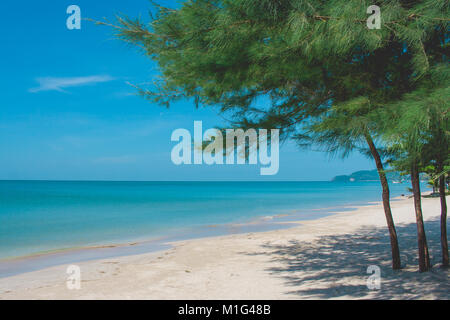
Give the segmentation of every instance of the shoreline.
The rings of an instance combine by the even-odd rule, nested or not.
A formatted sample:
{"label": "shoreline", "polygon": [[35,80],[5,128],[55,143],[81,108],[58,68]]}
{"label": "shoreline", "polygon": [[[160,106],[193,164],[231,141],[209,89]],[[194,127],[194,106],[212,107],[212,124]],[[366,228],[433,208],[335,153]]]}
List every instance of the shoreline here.
{"label": "shoreline", "polygon": [[292,228],[304,221],[315,220],[341,212],[354,210],[361,206],[370,205],[377,202],[368,202],[364,204],[354,204],[322,208],[293,210],[289,213],[276,214],[271,216],[261,216],[253,217],[249,221],[207,225],[188,228],[181,234],[176,236],[170,235],[148,238],[133,239],[128,241],[99,244],[57,249],[32,253],[27,255],[10,257],[0,259],[0,279],[35,271],[72,262],[80,262],[100,260],[108,258],[122,257],[141,254],[164,251],[172,248],[174,243],[182,241],[212,238],[237,234],[245,234],[251,232],[264,232]]}
{"label": "shoreline", "polygon": [[[339,212],[353,210],[358,207],[371,205],[379,202],[377,201],[367,201],[369,202],[321,208],[308,209],[288,210],[292,213],[283,213],[271,215],[264,215],[252,217],[247,221],[211,224],[171,230],[183,230],[182,236],[177,237],[173,237],[170,233],[153,237],[148,237],[130,238],[119,240],[106,241],[101,243],[91,244],[69,247],[64,247],[39,251],[17,256],[9,256],[0,258],[0,265],[5,262],[26,260],[41,257],[50,256],[56,254],[68,254],[72,252],[101,249],[128,247],[152,242],[163,244],[185,240],[214,237],[236,233],[227,233],[202,236],[202,230],[213,228],[234,229],[257,226],[256,228],[262,225],[274,225],[270,230],[284,229],[281,226],[289,224],[297,224],[303,221],[313,220],[321,218],[323,216],[315,217],[310,216],[312,212],[325,216],[333,215]],[[264,227],[260,230],[255,230],[250,232],[265,232]],[[394,201],[398,200],[399,196],[390,200]],[[236,234],[248,233],[245,230]],[[0,278],[2,277],[0,272]]]}
{"label": "shoreline", "polygon": [[[165,250],[82,262],[78,264],[82,271],[82,290],[70,290],[66,289],[66,265],[60,265],[0,279],[0,299],[195,299],[295,299],[324,298],[329,299],[350,297],[365,298],[450,298],[449,272],[435,267],[431,273],[419,274],[415,262],[415,255],[414,213],[411,198],[399,197],[391,203],[400,241],[407,241],[408,245],[400,244],[404,268],[399,272],[390,271],[390,255],[384,217],[380,203],[357,206],[356,210],[340,212],[314,220],[291,222],[300,224],[286,229],[235,234],[175,241],[168,243],[171,247]],[[440,257],[434,231],[436,219],[439,215],[439,199],[423,198],[424,215],[432,258],[435,266]],[[365,286],[367,275],[365,268],[369,262],[381,267],[383,276],[394,284],[390,290],[370,291]],[[399,279],[408,288],[398,293]],[[350,272],[341,270],[350,267],[352,259],[356,265]],[[361,242],[366,243],[352,252],[351,247]],[[346,261],[342,261],[338,254],[345,255]],[[312,257],[322,261],[316,265]],[[327,253],[330,245],[337,247]],[[299,259],[302,255],[311,259]],[[316,255],[308,255],[311,250]],[[193,294],[192,287],[197,288]],[[323,273],[328,270],[330,275]]]}
{"label": "shoreline", "polygon": [[[201,229],[213,225],[251,224],[266,216],[275,216],[285,213],[290,214],[318,212],[314,209],[326,210],[330,208],[360,205],[379,199],[379,184],[363,182],[359,183],[302,182],[267,184],[233,184],[213,183],[214,190],[204,183],[194,183],[190,192],[182,193],[186,185],[177,183],[163,184],[163,191],[157,191],[160,183],[146,183],[142,185],[136,183],[114,184],[86,183],[73,185],[63,181],[61,186],[54,182],[33,186],[15,181],[12,185],[6,184],[5,188],[18,196],[24,192],[29,195],[28,203],[40,203],[27,209],[21,204],[7,199],[0,213],[2,223],[2,242],[0,246],[0,261],[58,252],[83,250],[95,247],[127,245],[132,242],[149,242],[159,238],[174,238],[174,236],[187,234],[187,238],[202,237],[205,232]],[[391,196],[400,195],[404,188],[396,187]],[[41,195],[29,191],[30,188],[43,191]],[[38,222],[43,217],[48,217],[48,223]],[[15,226],[22,226],[16,233]],[[216,200],[208,200],[209,195]],[[175,204],[171,203],[168,199],[174,200]],[[112,204],[119,203],[117,208]],[[249,199],[257,201],[245,201]]]}
{"label": "shoreline", "polygon": [[[187,229],[195,229],[218,228],[228,229],[255,226],[268,223],[274,226],[270,230],[275,230],[284,229],[280,226],[292,224],[299,224],[304,221],[319,219],[323,217],[334,215],[346,211],[356,210],[357,208],[382,203],[379,201],[369,201],[365,202],[360,202],[352,204],[321,208],[288,210],[295,213],[283,213],[272,215],[264,215],[253,217],[249,221],[213,224],[198,226]],[[72,252],[101,249],[128,247],[153,242],[159,242],[159,244],[168,244],[175,242],[186,240],[199,239],[222,236],[223,235],[248,233],[246,231],[204,236],[197,236],[195,232],[188,233],[184,228],[185,233],[176,240],[169,240],[174,237],[160,235],[153,238],[147,237],[120,240],[89,245],[83,245],[71,247],[65,247],[40,251],[35,252],[23,255],[0,258],[0,264],[9,262],[20,261],[57,254],[69,254]],[[324,216],[318,217],[310,217],[311,212],[318,212]],[[391,199],[391,202],[401,200],[404,196],[398,196]],[[267,230],[256,230],[250,232],[266,232]],[[296,217],[306,212],[309,212],[303,217]],[[0,278],[4,277],[0,273]]]}

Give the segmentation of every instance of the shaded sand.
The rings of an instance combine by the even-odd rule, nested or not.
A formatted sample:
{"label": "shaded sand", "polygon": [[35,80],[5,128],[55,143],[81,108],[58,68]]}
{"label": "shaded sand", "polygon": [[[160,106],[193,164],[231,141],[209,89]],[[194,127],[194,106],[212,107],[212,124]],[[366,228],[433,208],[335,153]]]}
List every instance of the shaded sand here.
{"label": "shaded sand", "polygon": [[[66,286],[66,265],[59,266],[6,278],[0,279],[0,299],[340,299],[344,298],[389,299],[450,299],[450,271],[439,268],[441,258],[439,222],[440,208],[439,199],[423,199],[425,225],[434,269],[427,273],[419,273],[417,266],[417,249],[415,218],[412,199],[402,199],[391,202],[400,242],[403,270],[394,272],[390,267],[390,248],[382,206],[378,203],[316,220],[301,222],[300,226],[288,229],[183,241],[174,243],[174,247],[166,251],[94,261],[81,262],[82,281],[80,290],[68,290]],[[366,271],[369,265],[378,265],[381,269],[381,290],[369,290],[366,285],[368,275]]]}

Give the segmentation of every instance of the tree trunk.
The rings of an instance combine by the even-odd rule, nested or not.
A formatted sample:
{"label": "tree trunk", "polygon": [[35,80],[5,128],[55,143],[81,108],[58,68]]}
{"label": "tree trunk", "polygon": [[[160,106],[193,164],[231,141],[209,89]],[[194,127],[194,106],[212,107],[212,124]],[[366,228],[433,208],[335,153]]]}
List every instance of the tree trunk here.
{"label": "tree trunk", "polygon": [[419,174],[417,163],[413,163],[411,167],[411,178],[414,200],[418,238],[419,264],[419,272],[425,272],[431,268],[428,249],[423,219],[421,203],[421,196]]}
{"label": "tree trunk", "polygon": [[380,180],[382,187],[382,194],[383,206],[387,223],[388,228],[390,237],[391,248],[392,254],[392,268],[396,270],[401,268],[401,264],[400,253],[395,225],[393,219],[390,204],[390,192],[388,182],[384,170],[383,164],[380,156],[370,135],[366,133],[365,137],[371,153],[375,161]]}
{"label": "tree trunk", "polygon": [[[439,179],[439,189],[441,208],[441,219],[440,223],[441,229],[441,239],[442,259],[442,263],[443,267],[449,267],[449,254],[448,250],[447,229],[447,208],[445,190],[445,182],[446,178],[444,173],[442,175]],[[441,174],[444,170],[442,160],[438,164],[438,170]]]}

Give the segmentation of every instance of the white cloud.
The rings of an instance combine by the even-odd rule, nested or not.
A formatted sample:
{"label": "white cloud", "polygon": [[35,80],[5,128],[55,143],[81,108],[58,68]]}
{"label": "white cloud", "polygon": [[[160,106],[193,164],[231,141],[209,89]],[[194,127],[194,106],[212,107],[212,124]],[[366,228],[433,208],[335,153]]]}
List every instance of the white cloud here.
{"label": "white cloud", "polygon": [[35,79],[39,83],[39,87],[29,89],[29,93],[30,92],[34,93],[42,91],[53,91],[66,92],[63,88],[82,86],[112,81],[116,79],[108,75],[93,75],[95,76],[75,77],[43,77]]}

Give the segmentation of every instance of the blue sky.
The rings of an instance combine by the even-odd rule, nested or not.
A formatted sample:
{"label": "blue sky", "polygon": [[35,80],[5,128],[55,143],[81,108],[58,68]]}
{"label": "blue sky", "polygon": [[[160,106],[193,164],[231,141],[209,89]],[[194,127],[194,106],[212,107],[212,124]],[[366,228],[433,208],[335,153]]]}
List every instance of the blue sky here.
{"label": "blue sky", "polygon": [[[99,20],[105,17],[113,21],[115,14],[121,13],[134,17],[140,15],[145,18],[150,7],[148,0],[123,1],[119,0],[76,0],[72,1],[52,0],[24,2],[18,1],[0,1],[0,33],[2,44],[0,55],[1,82],[0,135],[0,179],[99,180],[257,180],[264,179],[287,180],[327,180],[338,174],[346,174],[357,170],[374,168],[372,162],[356,154],[345,160],[331,159],[324,153],[301,150],[289,144],[282,146],[280,153],[280,168],[277,175],[268,177],[259,176],[259,167],[254,165],[212,166],[176,166],[171,162],[170,152],[175,143],[170,141],[171,132],[179,127],[193,131],[193,120],[202,120],[204,129],[217,125],[223,125],[223,120],[210,109],[196,110],[192,102],[187,101],[174,104],[169,110],[149,103],[136,95],[134,90],[127,82],[141,84],[152,80],[158,73],[157,66],[135,49],[113,38],[111,29],[83,20],[81,30],[68,30],[66,26],[66,10],[69,5],[76,4],[81,8],[82,17]],[[174,7],[176,2],[162,0],[160,3]]]}

